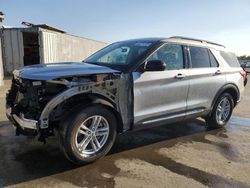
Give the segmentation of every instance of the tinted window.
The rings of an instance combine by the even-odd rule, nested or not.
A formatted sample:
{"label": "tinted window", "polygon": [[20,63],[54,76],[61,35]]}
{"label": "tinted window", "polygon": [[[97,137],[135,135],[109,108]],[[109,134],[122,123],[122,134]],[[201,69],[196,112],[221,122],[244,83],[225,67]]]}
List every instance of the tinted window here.
{"label": "tinted window", "polygon": [[225,61],[230,65],[228,66],[235,67],[240,67],[240,65],[237,58],[234,53],[228,52],[220,51],[221,56],[223,57]]}
{"label": "tinted window", "polygon": [[153,60],[159,60],[163,61],[166,65],[166,69],[169,70],[183,69],[184,67],[184,62],[182,46],[180,45],[171,44],[167,44],[162,47],[153,54],[151,56],[148,60],[148,61]]}
{"label": "tinted window", "polygon": [[210,67],[210,63],[208,50],[206,48],[196,47],[189,47],[190,53],[190,57],[192,65],[192,68],[199,68],[206,67]]}
{"label": "tinted window", "polygon": [[210,50],[209,51],[209,55],[210,59],[211,67],[218,67],[218,63],[216,59],[213,54],[212,54]]}

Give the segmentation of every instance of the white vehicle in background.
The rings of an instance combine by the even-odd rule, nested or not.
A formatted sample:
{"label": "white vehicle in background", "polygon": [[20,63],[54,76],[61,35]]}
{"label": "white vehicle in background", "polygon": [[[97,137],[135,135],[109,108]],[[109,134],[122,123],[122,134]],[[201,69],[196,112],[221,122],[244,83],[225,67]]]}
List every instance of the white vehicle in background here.
{"label": "white vehicle in background", "polygon": [[250,61],[249,61],[245,63],[244,68],[247,72],[250,72]]}

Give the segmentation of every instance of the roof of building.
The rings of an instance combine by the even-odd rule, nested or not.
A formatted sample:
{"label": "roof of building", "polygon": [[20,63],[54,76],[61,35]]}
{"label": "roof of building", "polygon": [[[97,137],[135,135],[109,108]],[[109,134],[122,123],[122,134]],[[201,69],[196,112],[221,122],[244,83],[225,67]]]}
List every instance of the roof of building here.
{"label": "roof of building", "polygon": [[28,22],[24,21],[23,20],[22,25],[28,26],[26,27],[41,28],[46,29],[58,32],[65,33],[66,33],[66,32],[53,26],[46,24],[35,24]]}
{"label": "roof of building", "polygon": [[32,27],[37,27],[50,30],[63,33],[67,33],[66,32],[53,26],[52,26],[45,24],[35,24],[37,25],[33,24]]}

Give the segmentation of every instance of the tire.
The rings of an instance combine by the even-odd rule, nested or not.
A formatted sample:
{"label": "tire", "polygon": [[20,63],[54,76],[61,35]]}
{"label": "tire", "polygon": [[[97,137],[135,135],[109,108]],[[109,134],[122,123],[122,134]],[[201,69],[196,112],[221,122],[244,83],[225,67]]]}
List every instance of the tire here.
{"label": "tire", "polygon": [[[101,105],[93,105],[95,106],[84,107],[75,109],[64,119],[62,121],[59,127],[59,136],[61,147],[65,155],[69,160],[75,164],[80,165],[89,163],[93,162],[107,154],[113,145],[115,141],[117,133],[117,123],[116,118],[112,112],[106,108]],[[97,125],[98,121],[100,123]],[[98,146],[97,141],[99,144]]]}
{"label": "tire", "polygon": [[[223,93],[217,100],[213,108],[211,115],[207,118],[206,119],[207,124],[209,128],[220,128],[225,126],[231,117],[234,106],[234,102],[232,96],[228,93]],[[221,107],[225,104],[224,108]],[[221,116],[220,114],[221,111]],[[223,112],[224,110],[224,114]]]}

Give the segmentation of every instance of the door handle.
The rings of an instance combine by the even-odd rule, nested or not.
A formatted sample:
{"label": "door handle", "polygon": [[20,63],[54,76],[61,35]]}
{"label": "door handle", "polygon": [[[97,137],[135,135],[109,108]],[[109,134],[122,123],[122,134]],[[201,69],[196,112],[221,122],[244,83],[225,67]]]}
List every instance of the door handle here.
{"label": "door handle", "polygon": [[219,70],[218,69],[215,73],[215,75],[219,75],[223,73]]}
{"label": "door handle", "polygon": [[184,77],[186,76],[180,73],[178,74],[173,78],[180,79],[186,78]]}

